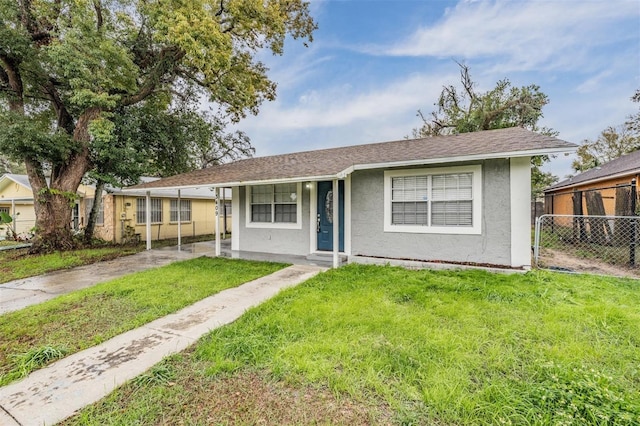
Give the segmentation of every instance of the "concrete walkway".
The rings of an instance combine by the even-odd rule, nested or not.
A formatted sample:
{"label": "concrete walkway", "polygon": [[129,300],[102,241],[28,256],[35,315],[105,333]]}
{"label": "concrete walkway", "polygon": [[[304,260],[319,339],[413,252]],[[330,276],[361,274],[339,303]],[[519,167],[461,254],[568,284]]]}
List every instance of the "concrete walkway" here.
{"label": "concrete walkway", "polygon": [[147,251],[111,260],[54,272],[0,284],[0,314],[17,310],[52,299],[60,295],[84,288],[125,275],[155,267],[162,266],[175,261],[201,256],[208,253],[200,251],[178,251],[174,248]]}
{"label": "concrete walkway", "polygon": [[70,416],[87,405],[99,400],[127,381],[144,372],[167,356],[183,350],[211,330],[234,321],[248,309],[272,297],[284,288],[296,285],[312,277],[327,268],[311,265],[294,265],[270,275],[224,291],[200,301],[180,311],[118,336],[97,346],[67,357],[33,373],[21,381],[0,388],[0,426],[52,425]]}

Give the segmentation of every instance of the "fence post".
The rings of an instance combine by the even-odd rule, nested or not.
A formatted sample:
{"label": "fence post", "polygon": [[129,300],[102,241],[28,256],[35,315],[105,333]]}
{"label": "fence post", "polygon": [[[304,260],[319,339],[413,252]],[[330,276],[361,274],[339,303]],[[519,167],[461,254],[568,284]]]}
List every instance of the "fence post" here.
{"label": "fence post", "polygon": [[[632,219],[631,234],[630,244],[629,251],[629,263],[631,267],[635,266],[635,250],[636,246],[637,226],[637,219]],[[636,217],[636,208],[637,194],[636,179],[632,179],[631,184],[631,215]]]}

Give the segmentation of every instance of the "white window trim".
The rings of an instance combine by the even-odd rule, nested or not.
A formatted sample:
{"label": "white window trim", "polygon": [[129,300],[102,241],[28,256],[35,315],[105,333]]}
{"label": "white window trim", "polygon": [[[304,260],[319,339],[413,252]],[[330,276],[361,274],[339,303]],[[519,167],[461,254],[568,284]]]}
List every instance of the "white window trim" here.
{"label": "white window trim", "polygon": [[[384,172],[384,232],[411,233],[452,234],[481,234],[482,190],[482,170],[480,165],[466,166],[439,168],[407,169],[399,170],[388,170]],[[391,186],[392,178],[421,175],[455,174],[456,173],[472,173],[472,194],[473,198],[472,209],[472,219],[473,223],[471,227],[443,226],[405,225],[396,225],[392,224],[391,202],[392,197]],[[432,215],[430,203],[429,215]]]}
{"label": "white window trim", "polygon": [[[180,199],[181,203],[180,204],[184,202],[188,202],[189,208],[188,210],[190,219],[185,219],[183,215],[186,212],[181,210],[180,219],[180,223],[191,223],[193,214],[193,208],[192,206],[193,204],[191,199]],[[176,224],[179,222],[176,220],[171,220],[172,209],[171,208],[171,204],[173,201],[178,202],[178,198],[171,198],[169,202],[169,219],[170,219],[169,223],[172,224]],[[176,211],[176,216],[177,214],[177,209]]]}
{"label": "white window trim", "polygon": [[[302,191],[302,183],[298,182],[296,185],[297,200],[296,198],[296,223],[291,223],[275,222],[271,223],[265,222],[251,222],[251,194],[252,186],[246,186],[245,197],[245,224],[246,228],[282,229],[302,229],[302,200],[303,196]],[[258,184],[253,186],[259,186]]]}
{"label": "white window trim", "polygon": [[[151,211],[153,214],[153,204],[154,200],[160,200],[160,210],[161,221],[151,221],[151,225],[163,224],[165,216],[164,215],[164,199],[159,197],[151,197],[150,206],[151,204]],[[141,222],[138,222],[138,202],[136,199],[136,225],[146,225],[147,212],[146,211],[146,198],[142,197],[138,197],[136,198],[144,200],[144,213],[145,221]]]}

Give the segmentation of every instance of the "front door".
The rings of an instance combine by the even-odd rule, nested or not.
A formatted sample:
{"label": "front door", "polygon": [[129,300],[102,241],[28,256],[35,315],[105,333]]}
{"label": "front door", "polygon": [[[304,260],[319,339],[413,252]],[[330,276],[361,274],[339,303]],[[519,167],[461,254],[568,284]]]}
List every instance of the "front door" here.
{"label": "front door", "polygon": [[[318,183],[317,198],[317,250],[333,251],[333,194],[331,181],[322,181]],[[344,252],[344,181],[338,181],[339,193],[339,250]]]}

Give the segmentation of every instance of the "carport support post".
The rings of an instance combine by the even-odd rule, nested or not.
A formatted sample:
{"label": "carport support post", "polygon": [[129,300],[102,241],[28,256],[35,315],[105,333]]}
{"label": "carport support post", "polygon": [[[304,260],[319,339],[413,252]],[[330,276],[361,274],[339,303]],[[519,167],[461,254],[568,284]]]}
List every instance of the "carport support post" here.
{"label": "carport support post", "polygon": [[151,198],[150,191],[146,191],[146,209],[145,213],[146,217],[146,250],[151,250]]}
{"label": "carport support post", "polygon": [[339,188],[338,183],[338,179],[334,179],[333,182],[332,194],[333,198],[332,202],[333,206],[332,212],[333,218],[333,267],[336,268],[339,266],[339,200],[339,193],[338,195]]}
{"label": "carport support post", "polygon": [[220,188],[216,187],[215,190],[215,252],[216,256],[220,256],[221,252],[220,233],[219,227],[220,223],[220,217],[219,198]]}
{"label": "carport support post", "polygon": [[177,199],[177,231],[178,251],[181,251],[181,191],[182,190],[178,189],[177,194],[178,198]]}

